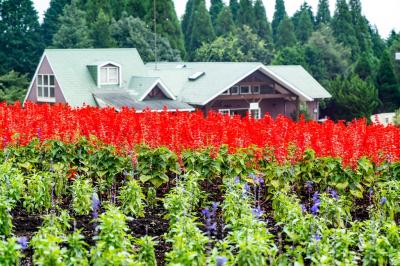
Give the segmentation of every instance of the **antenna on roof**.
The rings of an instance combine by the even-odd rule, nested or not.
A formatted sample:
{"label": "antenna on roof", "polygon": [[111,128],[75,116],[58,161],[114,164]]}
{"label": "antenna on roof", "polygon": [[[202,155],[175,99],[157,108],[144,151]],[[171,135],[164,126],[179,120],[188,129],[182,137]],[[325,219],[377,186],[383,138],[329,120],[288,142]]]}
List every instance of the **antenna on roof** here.
{"label": "antenna on roof", "polygon": [[155,65],[155,70],[157,70],[157,62],[158,58],[157,51],[157,27],[156,23],[157,23],[156,1],[157,0],[153,0],[153,9],[154,29],[154,47]]}

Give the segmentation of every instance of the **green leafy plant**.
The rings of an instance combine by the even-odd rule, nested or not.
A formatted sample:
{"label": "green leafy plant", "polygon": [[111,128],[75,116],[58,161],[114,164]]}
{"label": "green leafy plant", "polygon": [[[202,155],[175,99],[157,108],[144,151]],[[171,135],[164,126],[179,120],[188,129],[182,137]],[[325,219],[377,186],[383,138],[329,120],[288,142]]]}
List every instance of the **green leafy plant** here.
{"label": "green leafy plant", "polygon": [[92,180],[87,178],[86,179],[82,177],[78,177],[73,183],[71,186],[72,196],[72,207],[74,211],[75,212],[79,215],[86,215],[90,213],[92,205],[92,196],[94,192],[94,189],[92,184]]}
{"label": "green leafy plant", "polygon": [[129,179],[126,183],[120,190],[119,201],[120,199],[122,210],[123,210],[125,214],[129,214],[134,216],[135,217],[144,217],[144,200],[145,198],[142,189],[137,181],[133,179]]}
{"label": "green leafy plant", "polygon": [[12,237],[7,239],[1,238],[0,239],[0,265],[7,266],[11,266],[20,265],[20,261],[23,256],[21,252],[21,246],[17,243],[17,239],[14,237]]}
{"label": "green leafy plant", "polygon": [[89,264],[88,253],[87,249],[86,249],[88,245],[84,242],[84,237],[81,233],[81,230],[78,230],[67,236],[66,241],[67,249],[65,253],[65,261],[66,265],[71,266],[88,266]]}
{"label": "green leafy plant", "polygon": [[143,264],[143,265],[152,266],[156,266],[157,264],[155,254],[155,250],[154,246],[158,243],[153,239],[155,238],[148,236],[144,236],[135,240],[135,244],[138,246],[137,251],[137,253],[135,257],[136,261]]}
{"label": "green leafy plant", "polygon": [[11,206],[7,200],[4,196],[0,195],[0,236],[9,236],[12,232],[13,225],[12,222],[12,215],[10,214],[11,208]]}
{"label": "green leafy plant", "polygon": [[41,212],[48,209],[52,206],[52,180],[51,173],[47,172],[39,172],[41,173],[29,175],[27,178],[26,194],[24,196],[24,200],[23,205],[28,212],[32,212],[37,211]]}

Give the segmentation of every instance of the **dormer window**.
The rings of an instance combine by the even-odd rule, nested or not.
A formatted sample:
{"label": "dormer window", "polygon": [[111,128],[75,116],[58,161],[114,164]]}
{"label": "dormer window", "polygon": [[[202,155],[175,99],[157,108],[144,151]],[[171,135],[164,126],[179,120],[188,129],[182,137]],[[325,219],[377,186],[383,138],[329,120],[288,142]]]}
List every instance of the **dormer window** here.
{"label": "dormer window", "polygon": [[119,67],[111,64],[107,64],[109,65],[102,66],[100,70],[100,81],[101,85],[115,85],[119,84],[119,76],[120,78],[119,70],[120,72]]}
{"label": "dormer window", "polygon": [[55,102],[55,79],[54,75],[44,74],[40,74],[38,75],[37,76],[37,95],[38,101],[43,102]]}

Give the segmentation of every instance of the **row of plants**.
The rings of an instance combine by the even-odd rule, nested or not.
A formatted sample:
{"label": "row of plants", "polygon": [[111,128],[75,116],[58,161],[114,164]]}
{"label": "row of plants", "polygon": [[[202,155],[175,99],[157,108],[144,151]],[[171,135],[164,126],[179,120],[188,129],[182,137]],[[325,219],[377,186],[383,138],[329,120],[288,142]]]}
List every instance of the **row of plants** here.
{"label": "row of plants", "polygon": [[[36,138],[41,142],[48,140],[60,140],[67,143],[75,143],[82,137],[89,138],[93,136],[103,142],[114,146],[119,150],[129,152],[137,145],[145,144],[153,148],[165,146],[178,155],[186,149],[197,149],[211,147],[217,148],[226,145],[232,150],[254,146],[261,149],[268,147],[275,158],[280,162],[287,160],[290,153],[290,147],[295,146],[296,150],[294,158],[299,160],[306,149],[313,149],[319,157],[338,157],[342,159],[343,163],[353,165],[362,157],[366,156],[376,163],[380,163],[384,161],[397,161],[400,157],[400,129],[393,126],[373,125],[368,125],[366,120],[356,120],[349,123],[328,121],[323,123],[302,120],[297,122],[282,116],[274,119],[267,115],[259,121],[251,118],[230,117],[215,113],[211,113],[206,116],[201,112],[146,112],[138,113],[134,110],[125,108],[118,112],[111,108],[96,108],[90,107],[74,108],[64,105],[46,105],[27,103],[23,107],[18,102],[11,106],[0,102],[0,147],[3,148],[14,145],[26,145]],[[57,148],[50,152],[57,155]]]}

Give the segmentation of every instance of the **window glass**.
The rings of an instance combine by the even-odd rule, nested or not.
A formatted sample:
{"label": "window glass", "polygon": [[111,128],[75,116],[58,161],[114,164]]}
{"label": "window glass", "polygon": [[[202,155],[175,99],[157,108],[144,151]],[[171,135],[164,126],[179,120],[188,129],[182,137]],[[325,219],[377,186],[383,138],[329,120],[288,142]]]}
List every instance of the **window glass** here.
{"label": "window glass", "polygon": [[38,75],[38,85],[42,85],[43,83],[42,78],[44,77],[42,75]]}
{"label": "window glass", "polygon": [[252,93],[255,94],[260,94],[260,86],[256,85],[257,86],[253,86],[252,89]]}
{"label": "window glass", "polygon": [[53,86],[55,85],[54,79],[54,75],[51,75],[49,76],[50,80],[50,85]]}
{"label": "window glass", "polygon": [[44,77],[43,83],[44,85],[48,85],[49,83],[48,79],[48,75],[44,75],[43,77]]}
{"label": "window glass", "polygon": [[234,95],[234,94],[238,94],[239,92],[239,87],[238,86],[234,86],[230,88],[230,93]]}
{"label": "window glass", "polygon": [[54,88],[55,87],[50,87],[50,97],[55,97]]}
{"label": "window glass", "polygon": [[101,68],[101,83],[107,83],[107,68]]}
{"label": "window glass", "polygon": [[42,89],[44,89],[40,86],[38,86],[38,96],[41,97],[42,97],[43,93],[42,95]]}
{"label": "window glass", "polygon": [[45,97],[49,97],[48,88],[46,87],[44,88],[44,92],[43,96]]}
{"label": "window glass", "polygon": [[240,91],[241,94],[249,94],[250,92],[250,86],[241,86]]}
{"label": "window glass", "polygon": [[110,68],[108,68],[108,83],[118,83],[118,69],[114,67]]}

